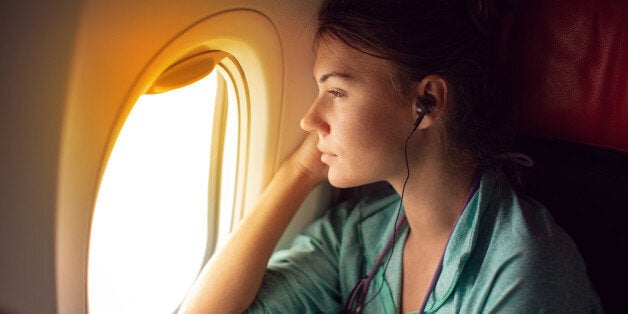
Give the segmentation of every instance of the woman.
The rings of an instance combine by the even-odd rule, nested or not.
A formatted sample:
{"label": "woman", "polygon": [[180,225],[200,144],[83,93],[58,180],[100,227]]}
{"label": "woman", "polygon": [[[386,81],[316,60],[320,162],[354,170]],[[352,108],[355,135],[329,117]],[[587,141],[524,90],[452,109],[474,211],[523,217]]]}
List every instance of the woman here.
{"label": "woman", "polygon": [[[239,313],[243,311],[277,313],[394,312],[602,312],[599,301],[586,276],[584,264],[574,244],[540,204],[516,194],[503,175],[504,135],[509,124],[508,109],[502,93],[492,40],[495,7],[486,1],[426,0],[391,1],[333,0],[323,2],[319,14],[314,75],[320,91],[300,125],[312,135],[285,161],[255,207],[234,232],[226,246],[212,257],[182,307],[183,312]],[[378,193],[357,201],[350,201],[327,213],[296,239],[291,249],[271,255],[273,248],[309,190],[327,178],[336,187],[348,187],[386,180],[395,191]]]}

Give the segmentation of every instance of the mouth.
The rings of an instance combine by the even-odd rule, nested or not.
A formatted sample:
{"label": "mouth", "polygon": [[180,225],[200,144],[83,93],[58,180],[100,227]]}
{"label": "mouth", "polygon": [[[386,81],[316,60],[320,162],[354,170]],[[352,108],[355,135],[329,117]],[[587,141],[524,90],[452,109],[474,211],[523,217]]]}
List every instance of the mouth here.
{"label": "mouth", "polygon": [[323,163],[328,164],[336,157],[336,155],[328,153],[324,153],[324,151],[321,155],[321,158],[320,158]]}
{"label": "mouth", "polygon": [[335,157],[337,157],[337,155],[327,151],[319,146],[317,146],[317,148],[321,153],[321,161],[325,163],[326,163]]}

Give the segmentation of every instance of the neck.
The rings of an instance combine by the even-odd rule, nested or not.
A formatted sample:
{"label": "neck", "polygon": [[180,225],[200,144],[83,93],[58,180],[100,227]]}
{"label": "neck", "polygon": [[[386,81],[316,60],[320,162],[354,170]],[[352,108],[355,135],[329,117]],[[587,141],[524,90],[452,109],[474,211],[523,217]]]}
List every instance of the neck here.
{"label": "neck", "polygon": [[[422,162],[423,166],[419,165],[410,166],[410,177],[406,186],[403,201],[405,212],[413,238],[435,243],[446,241],[452,231],[457,219],[461,212],[472,185],[476,169],[476,165],[452,167],[445,157]],[[405,178],[405,172],[402,178],[390,182],[399,194],[401,195]]]}

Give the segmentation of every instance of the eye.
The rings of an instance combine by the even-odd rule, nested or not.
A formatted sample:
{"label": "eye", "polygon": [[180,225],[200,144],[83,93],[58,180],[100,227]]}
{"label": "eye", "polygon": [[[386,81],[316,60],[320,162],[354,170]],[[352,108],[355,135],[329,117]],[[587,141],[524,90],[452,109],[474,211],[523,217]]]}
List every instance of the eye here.
{"label": "eye", "polygon": [[333,98],[337,98],[345,96],[346,95],[342,92],[337,90],[329,90],[328,92],[331,96]]}

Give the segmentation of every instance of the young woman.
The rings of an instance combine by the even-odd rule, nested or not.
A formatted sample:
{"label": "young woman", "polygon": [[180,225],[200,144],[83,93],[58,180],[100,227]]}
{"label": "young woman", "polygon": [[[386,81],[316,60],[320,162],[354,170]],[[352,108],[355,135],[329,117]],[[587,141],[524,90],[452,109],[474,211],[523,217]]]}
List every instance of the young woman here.
{"label": "young woman", "polygon": [[[348,312],[390,313],[425,312],[464,313],[491,312],[521,313],[528,312],[602,312],[601,305],[587,277],[583,262],[574,244],[541,205],[514,192],[502,173],[505,153],[502,136],[509,123],[509,108],[502,93],[492,38],[495,7],[486,1],[440,0],[375,1],[353,0],[325,0],[319,13],[314,74],[320,91],[300,125],[312,135],[286,160],[254,208],[234,232],[226,246],[212,257],[182,307],[182,312],[239,313],[244,311],[273,313]],[[336,187],[351,187],[386,180],[394,189],[343,204],[313,224],[295,240],[291,249],[270,254],[307,193],[325,178]]]}

